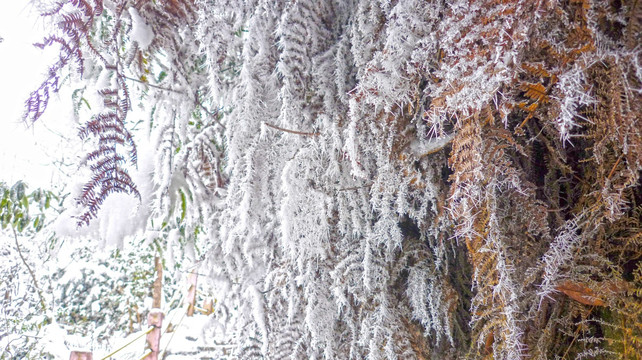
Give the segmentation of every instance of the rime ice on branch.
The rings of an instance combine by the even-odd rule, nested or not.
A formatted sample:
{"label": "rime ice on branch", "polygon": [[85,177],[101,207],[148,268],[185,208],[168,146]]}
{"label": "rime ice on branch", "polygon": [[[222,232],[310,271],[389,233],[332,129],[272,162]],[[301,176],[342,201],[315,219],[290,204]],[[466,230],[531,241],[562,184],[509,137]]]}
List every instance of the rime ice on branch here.
{"label": "rime ice on branch", "polygon": [[[168,243],[186,243],[186,254],[201,248],[197,262],[209,270],[211,285],[220,292],[221,320],[239,358],[495,358],[499,359],[587,357],[597,354],[640,354],[642,313],[636,293],[642,289],[640,234],[642,149],[640,40],[640,3],[573,0],[567,2],[471,0],[445,1],[233,1],[180,0],[158,1],[72,0],[58,3],[47,14],[61,30],[44,43],[61,45],[61,58],[28,103],[28,116],[36,120],[45,109],[49,94],[60,87],[61,71],[73,65],[80,73],[92,63],[90,79],[102,78],[103,103],[81,130],[96,146],[85,162],[94,174],[79,202],[88,208],[80,222],[90,222],[107,195],[114,192],[139,193],[127,172],[127,164],[136,163],[136,136],[142,132],[154,141],[152,192],[150,223],[180,228],[167,237]],[[134,132],[129,109],[139,105],[148,116],[144,131]]]}

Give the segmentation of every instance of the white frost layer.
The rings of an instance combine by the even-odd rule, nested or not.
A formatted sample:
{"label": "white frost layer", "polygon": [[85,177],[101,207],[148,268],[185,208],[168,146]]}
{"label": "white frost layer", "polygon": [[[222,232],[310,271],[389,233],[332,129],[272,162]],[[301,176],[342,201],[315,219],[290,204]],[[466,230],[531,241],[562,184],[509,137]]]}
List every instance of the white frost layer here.
{"label": "white frost layer", "polygon": [[413,141],[410,145],[410,149],[413,154],[418,157],[421,157],[436,151],[438,151],[444,147],[453,139],[454,135],[450,134],[439,138],[424,139]]}
{"label": "white frost layer", "polygon": [[152,29],[140,15],[136,9],[131,6],[128,10],[132,20],[132,29],[130,35],[131,40],[137,42],[142,50],[146,50],[151,43],[154,37],[154,34]]}

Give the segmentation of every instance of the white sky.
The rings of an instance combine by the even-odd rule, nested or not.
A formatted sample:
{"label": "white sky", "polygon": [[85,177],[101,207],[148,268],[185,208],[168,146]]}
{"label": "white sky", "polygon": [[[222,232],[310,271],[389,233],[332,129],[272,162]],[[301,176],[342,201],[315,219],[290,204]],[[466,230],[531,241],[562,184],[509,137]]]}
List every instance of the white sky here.
{"label": "white sky", "polygon": [[60,166],[52,164],[56,161],[65,161],[64,156],[65,141],[58,134],[68,135],[75,132],[70,117],[70,101],[68,95],[52,96],[47,110],[41,121],[28,128],[21,120],[25,102],[30,92],[38,87],[43,80],[48,65],[54,62],[57,48],[46,51],[33,47],[33,43],[41,41],[44,35],[43,25],[36,12],[30,5],[28,0],[0,0],[0,36],[5,40],[0,43],[0,180],[10,184],[18,180],[25,180],[32,190],[38,187],[52,188],[57,186],[65,178],[59,171]]}

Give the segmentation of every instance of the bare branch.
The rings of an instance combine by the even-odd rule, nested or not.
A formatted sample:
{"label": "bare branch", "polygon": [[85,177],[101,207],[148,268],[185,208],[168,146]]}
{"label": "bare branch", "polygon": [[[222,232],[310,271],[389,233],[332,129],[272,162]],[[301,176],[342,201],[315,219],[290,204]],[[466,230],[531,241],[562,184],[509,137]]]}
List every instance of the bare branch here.
{"label": "bare branch", "polygon": [[22,253],[21,250],[15,229],[12,227],[14,237],[16,246],[20,257],[22,261],[26,267],[31,276],[39,297],[42,310],[46,312],[46,303],[43,296],[42,292],[38,284],[35,274],[29,265]]}
{"label": "bare branch", "polygon": [[317,132],[311,133],[313,132],[304,132],[292,130],[287,129],[276,126],[266,122],[264,122],[265,125],[274,129],[293,134],[305,136],[318,136],[321,134]]}
{"label": "bare branch", "polygon": [[185,93],[177,90],[156,85],[138,79],[125,76],[123,76],[125,79],[143,84],[144,84],[153,88],[154,88],[165,91],[172,92],[185,95]]}
{"label": "bare branch", "polygon": [[216,123],[223,129],[227,129],[226,128],[219,120],[219,110],[213,111],[210,110],[204,106],[200,98],[199,92],[197,91],[195,95],[195,100],[196,104],[204,110],[209,116],[213,118]]}

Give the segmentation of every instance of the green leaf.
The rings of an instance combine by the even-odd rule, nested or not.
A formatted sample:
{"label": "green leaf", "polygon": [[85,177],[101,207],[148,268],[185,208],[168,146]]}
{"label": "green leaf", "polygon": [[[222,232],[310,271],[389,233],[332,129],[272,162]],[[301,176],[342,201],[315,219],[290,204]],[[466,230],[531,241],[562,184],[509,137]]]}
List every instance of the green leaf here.
{"label": "green leaf", "polygon": [[31,194],[32,199],[36,202],[40,202],[40,199],[41,201],[43,191],[40,189],[39,189],[35,191]]}
{"label": "green leaf", "polygon": [[158,78],[157,83],[160,83],[164,79],[166,78],[168,74],[164,71],[161,71],[159,74]]}
{"label": "green leaf", "polygon": [[17,183],[12,186],[11,190],[13,197],[13,198],[17,200],[22,198],[25,194],[25,190],[26,186],[25,185],[22,181],[18,181]]}
{"label": "green leaf", "polygon": [[26,223],[25,219],[18,219],[17,224],[17,230],[18,232],[22,232],[24,230]]}
{"label": "green leaf", "polygon": [[179,191],[181,198],[181,221],[183,221],[186,215],[186,209],[187,203],[185,193],[181,190],[179,190]]}
{"label": "green leaf", "polygon": [[7,212],[2,215],[2,226],[3,230],[11,221],[11,217],[12,219],[11,213]]}

